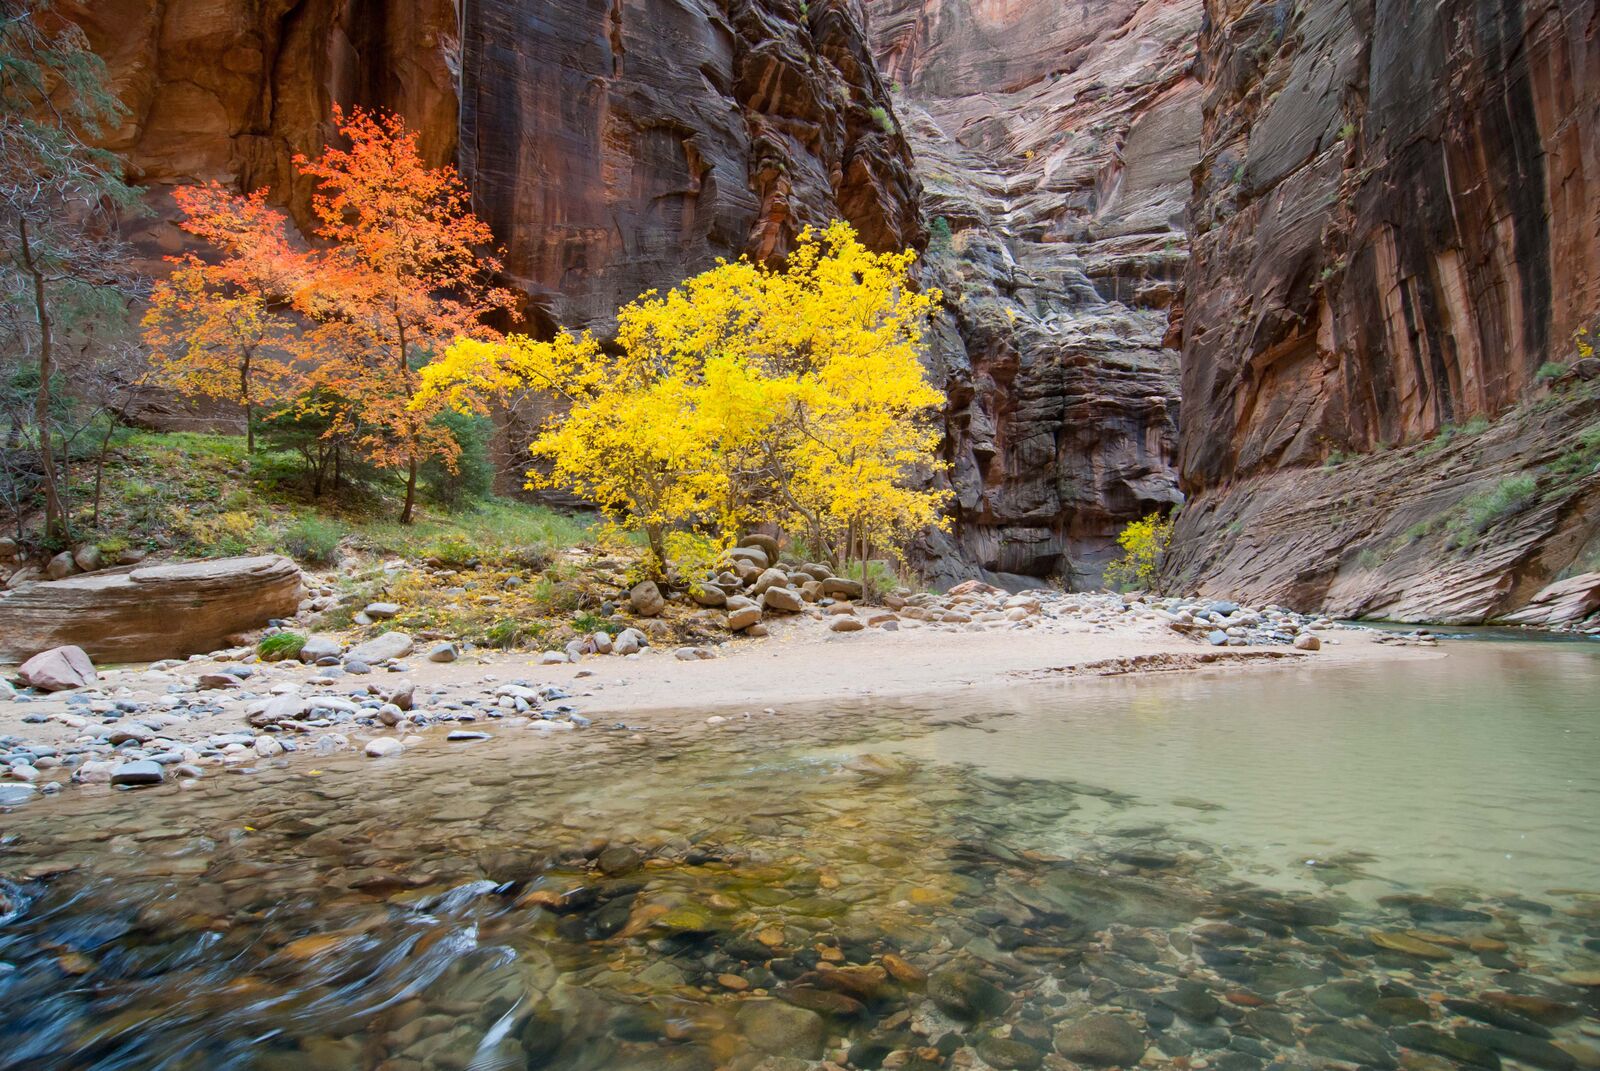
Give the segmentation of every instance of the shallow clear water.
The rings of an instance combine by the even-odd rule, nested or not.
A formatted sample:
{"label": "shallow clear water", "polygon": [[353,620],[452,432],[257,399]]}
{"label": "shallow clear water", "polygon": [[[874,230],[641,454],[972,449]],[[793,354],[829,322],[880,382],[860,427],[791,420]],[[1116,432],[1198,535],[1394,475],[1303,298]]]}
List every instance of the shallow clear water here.
{"label": "shallow clear water", "polygon": [[38,1068],[729,1069],[791,1071],[827,1055],[859,1067],[1026,1067],[1155,1062],[1238,1071],[1293,1065],[1582,1067],[1595,1053],[1600,972],[1600,652],[1576,646],[1471,644],[1442,659],[1358,668],[1271,670],[1032,686],[1002,700],[949,698],[899,708],[851,706],[641,734],[626,729],[438,748],[383,765],[348,757],[317,771],[302,762],[132,795],[84,790],[0,816],[0,1066]]}
{"label": "shallow clear water", "polygon": [[1558,884],[1600,889],[1600,652],[1589,644],[1452,645],[1452,656],[1421,662],[1371,664],[1331,673],[1308,670],[1214,678],[1120,679],[1090,688],[1021,692],[1008,704],[1015,718],[939,731],[902,746],[903,753],[938,762],[966,763],[991,774],[1078,780],[1138,797],[1132,810],[1119,809],[1091,832],[1109,833],[1128,823],[1160,823],[1176,834],[1204,838],[1274,887],[1306,887],[1317,879],[1307,864],[1361,851],[1373,857],[1362,866],[1368,892],[1381,893],[1383,884],[1470,881],[1480,888],[1531,891]]}

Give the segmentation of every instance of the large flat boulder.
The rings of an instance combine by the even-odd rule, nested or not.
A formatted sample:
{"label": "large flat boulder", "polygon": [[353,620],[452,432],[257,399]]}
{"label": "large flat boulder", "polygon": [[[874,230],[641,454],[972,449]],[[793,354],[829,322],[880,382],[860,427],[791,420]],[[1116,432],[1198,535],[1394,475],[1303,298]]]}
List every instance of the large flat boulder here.
{"label": "large flat boulder", "polygon": [[226,636],[295,614],[301,594],[301,572],[294,562],[282,556],[270,555],[140,567],[79,575],[52,582],[30,582],[0,593],[0,661],[21,661],[53,647],[78,646],[97,662],[153,660],[209,651],[225,645]]}
{"label": "large flat boulder", "polygon": [[1600,610],[1600,573],[1590,572],[1549,584],[1532,597],[1527,606],[1502,618],[1507,623],[1548,627],[1577,623]]}

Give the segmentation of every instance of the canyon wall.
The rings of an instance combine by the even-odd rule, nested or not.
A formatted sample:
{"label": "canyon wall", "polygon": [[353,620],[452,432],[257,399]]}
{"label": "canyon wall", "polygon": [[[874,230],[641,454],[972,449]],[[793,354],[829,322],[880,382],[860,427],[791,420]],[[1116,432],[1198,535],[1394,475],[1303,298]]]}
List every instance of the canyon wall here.
{"label": "canyon wall", "polygon": [[[1301,5],[1207,0],[1198,71],[1204,85],[1204,137],[1190,205],[1191,255],[1184,283],[1182,480],[1187,495],[1168,572],[1174,584],[1376,616],[1478,620],[1504,612],[1553,575],[1592,565],[1595,478],[1582,436],[1595,415],[1593,389],[1578,380],[1542,383],[1541,366],[1574,358],[1573,333],[1600,313],[1600,9],[1589,0],[1447,0],[1434,6],[1381,0],[1323,0]],[[1497,494],[1500,516],[1479,524]]]}
{"label": "canyon wall", "polygon": [[876,248],[902,248],[921,239],[916,187],[907,144],[874,116],[893,107],[860,29],[865,17],[852,0],[475,0],[458,8],[451,0],[245,0],[81,0],[70,8],[106,61],[131,115],[112,140],[157,208],[146,240],[157,249],[175,246],[180,236],[163,224],[165,191],[175,184],[214,178],[242,189],[268,185],[305,221],[309,190],[293,176],[292,154],[317,152],[332,134],[329,111],[333,102],[393,108],[420,132],[425,154],[435,162],[457,159],[480,212],[504,245],[509,276],[526,296],[526,320],[537,328],[605,326],[618,304],[709,266],[717,256],[781,254],[801,227],[842,215]]}
{"label": "canyon wall", "polygon": [[1177,353],[1170,322],[1187,253],[1183,211],[1200,136],[1200,87],[1189,71],[1202,12],[1198,0],[1118,0],[1094,6],[984,0],[871,0],[870,31],[881,69],[894,86],[898,113],[916,155],[926,217],[933,223],[925,275],[947,298],[934,355],[937,376],[948,393],[946,456],[956,505],[951,533],[928,549],[935,577],[948,578],[973,569],[1001,581],[1057,576],[1079,585],[1096,585],[1116,534],[1129,520],[1176,503]]}

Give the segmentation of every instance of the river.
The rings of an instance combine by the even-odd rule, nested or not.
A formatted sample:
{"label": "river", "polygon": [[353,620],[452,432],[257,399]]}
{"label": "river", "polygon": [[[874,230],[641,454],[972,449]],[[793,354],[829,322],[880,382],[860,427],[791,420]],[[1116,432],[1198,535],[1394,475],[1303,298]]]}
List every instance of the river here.
{"label": "river", "polygon": [[457,745],[382,765],[352,758],[286,763],[138,793],[80,790],[0,816],[0,1066],[36,1069],[705,1069],[798,1071],[826,1058],[851,1066],[1021,1068],[1146,1064],[1238,1071],[1294,1066],[1585,1068],[1600,1056],[1600,649],[1584,644],[1458,643],[1442,658],[1337,668],[1256,669],[1030,685],[1014,693],[798,710],[654,732],[621,725],[586,734]]}

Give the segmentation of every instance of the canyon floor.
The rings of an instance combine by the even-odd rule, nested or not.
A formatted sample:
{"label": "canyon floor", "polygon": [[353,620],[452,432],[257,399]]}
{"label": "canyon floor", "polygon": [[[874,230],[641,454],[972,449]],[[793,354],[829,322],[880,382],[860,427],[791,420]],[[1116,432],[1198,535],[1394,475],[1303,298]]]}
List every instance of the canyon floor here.
{"label": "canyon floor", "polygon": [[[412,749],[493,749],[496,736],[672,729],[700,722],[712,728],[747,717],[768,717],[801,707],[835,706],[840,713],[900,700],[985,693],[999,698],[1033,682],[1132,674],[1238,671],[1262,666],[1336,668],[1383,660],[1442,657],[1429,643],[1329,622],[1234,608],[1235,633],[1233,646],[1220,640],[1204,609],[1040,592],[1040,610],[1027,621],[960,626],[905,620],[894,630],[832,631],[821,613],[775,623],[770,637],[731,641],[714,648],[648,647],[632,655],[595,655],[574,663],[542,664],[538,655],[471,650],[449,663],[429,662],[420,649],[368,669],[347,656],[344,665],[306,665],[299,661],[261,662],[246,648],[181,661],[104,667],[95,686],[0,703],[0,737],[10,758],[33,758],[6,788],[19,803],[81,784],[136,783],[124,773],[144,769],[154,784],[352,752],[402,761]],[[1314,652],[1283,641],[1294,630],[1315,637]]]}

